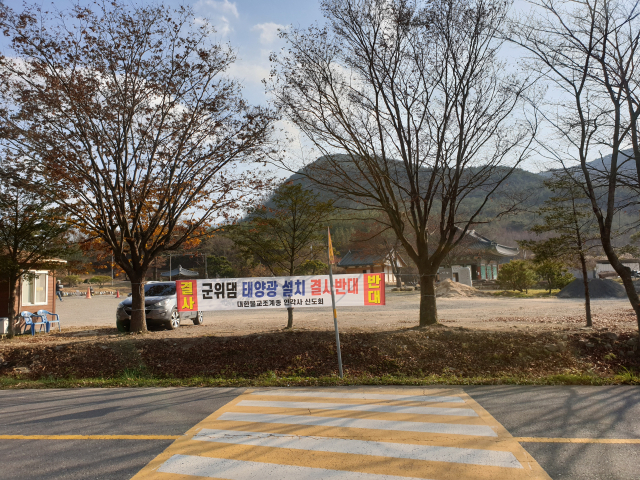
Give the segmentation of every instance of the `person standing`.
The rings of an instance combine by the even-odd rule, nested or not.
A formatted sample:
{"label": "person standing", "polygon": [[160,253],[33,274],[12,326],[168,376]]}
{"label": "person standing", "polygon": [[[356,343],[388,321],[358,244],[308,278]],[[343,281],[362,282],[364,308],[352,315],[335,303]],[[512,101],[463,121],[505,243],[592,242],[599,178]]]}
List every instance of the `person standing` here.
{"label": "person standing", "polygon": [[62,302],[62,294],[63,286],[60,280],[57,280],[56,287],[56,294],[58,297],[60,302]]}

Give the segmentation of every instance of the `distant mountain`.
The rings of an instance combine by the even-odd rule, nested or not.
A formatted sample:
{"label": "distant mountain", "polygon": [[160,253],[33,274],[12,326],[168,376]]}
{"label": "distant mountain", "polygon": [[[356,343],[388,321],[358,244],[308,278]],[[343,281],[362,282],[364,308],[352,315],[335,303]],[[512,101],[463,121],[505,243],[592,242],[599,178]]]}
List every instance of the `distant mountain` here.
{"label": "distant mountain", "polygon": [[[633,150],[631,149],[620,151],[618,162],[618,167],[625,173],[632,173],[637,169],[633,157]],[[612,156],[610,153],[609,155],[587,162],[587,166],[595,171],[602,172],[610,172]],[[544,177],[550,177],[555,172],[560,171],[560,169],[551,169],[538,174]],[[576,163],[575,170],[579,169],[579,167]]]}
{"label": "distant mountain", "polygon": [[[516,232],[522,232],[528,230],[531,226],[540,221],[539,216],[533,212],[540,206],[553,194],[543,183],[553,174],[554,170],[534,173],[521,169],[516,169],[500,187],[494,196],[483,209],[481,221],[485,221],[500,228]],[[318,193],[322,199],[327,200],[336,196],[327,188],[321,188],[306,176],[318,162],[326,161],[322,156],[304,169],[292,175],[286,180],[301,184],[306,188]],[[504,209],[505,204],[517,200],[523,201],[517,214],[505,216],[498,221],[496,218]],[[480,191],[476,194],[472,194],[467,197],[464,207],[468,210],[476,208],[483,199],[485,195]],[[611,156],[589,162],[591,166],[598,169],[610,168]],[[337,204],[344,208],[360,208],[359,204],[343,199],[339,199]],[[339,155],[346,166],[349,162],[349,157],[345,155]],[[626,159],[632,151],[628,150],[624,152]],[[628,162],[626,166],[635,168],[634,163]],[[429,171],[425,171],[425,178],[428,178]],[[401,167],[400,171],[404,171]]]}
{"label": "distant mountain", "polygon": [[[490,221],[502,212],[506,203],[511,202],[515,199],[526,201],[525,210],[531,210],[540,205],[552,194],[543,184],[545,176],[517,168],[500,187],[499,190],[484,208],[482,221]],[[338,199],[329,189],[320,187],[309,178],[315,167],[325,161],[325,157],[320,157],[314,162],[298,172],[291,175],[285,182],[299,183],[305,188],[315,192],[324,200],[335,199],[339,207],[351,209],[363,208],[358,203],[344,199]],[[514,222],[513,229],[518,230],[523,229],[534,221],[534,216],[520,212],[517,219],[513,218]],[[477,208],[485,195],[479,191],[469,195],[465,201],[464,207],[468,210]],[[349,157],[341,154],[338,158],[348,169]],[[500,223],[507,228],[511,228],[509,220],[505,220]],[[425,169],[424,179],[429,178],[429,172]],[[399,171],[405,171],[401,167]],[[267,206],[271,206],[268,201]]]}

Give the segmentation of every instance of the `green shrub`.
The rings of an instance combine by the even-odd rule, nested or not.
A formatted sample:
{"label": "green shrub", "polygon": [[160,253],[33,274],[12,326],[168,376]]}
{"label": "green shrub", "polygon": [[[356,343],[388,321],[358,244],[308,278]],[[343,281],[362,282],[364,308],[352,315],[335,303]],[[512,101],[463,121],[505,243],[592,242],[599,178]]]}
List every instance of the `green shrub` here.
{"label": "green shrub", "polygon": [[59,280],[61,281],[62,285],[69,287],[74,287],[78,285],[81,281],[80,277],[77,275],[68,275],[66,276],[60,277]]}
{"label": "green shrub", "polygon": [[576,278],[571,274],[570,274],[565,266],[562,262],[551,260],[547,260],[535,266],[535,271],[546,284],[550,294],[553,289],[562,289]]}
{"label": "green shrub", "polygon": [[325,274],[325,272],[328,272],[328,265],[318,260],[307,260],[296,268],[296,275],[316,275]]}
{"label": "green shrub", "polygon": [[111,276],[101,275],[96,275],[98,276],[91,277],[88,281],[88,283],[95,284],[99,284],[100,288],[101,287],[106,283],[111,282]]}
{"label": "green shrub", "polygon": [[513,260],[507,264],[503,265],[499,271],[498,278],[498,283],[500,287],[509,290],[515,290],[528,293],[528,289],[536,284],[539,278],[539,277],[531,263],[523,260]]}
{"label": "green shrub", "polygon": [[236,276],[235,271],[232,265],[225,256],[219,256],[211,255],[207,257],[207,268],[208,274],[210,278],[232,278]]}

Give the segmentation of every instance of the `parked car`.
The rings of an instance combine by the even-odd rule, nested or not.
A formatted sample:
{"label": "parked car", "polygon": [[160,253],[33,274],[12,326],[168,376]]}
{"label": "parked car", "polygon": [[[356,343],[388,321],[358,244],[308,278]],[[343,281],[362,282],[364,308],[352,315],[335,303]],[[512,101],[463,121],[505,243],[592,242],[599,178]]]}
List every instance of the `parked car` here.
{"label": "parked car", "polygon": [[[182,319],[191,319],[195,325],[202,325],[203,321],[203,311],[191,312],[179,312],[177,308],[177,301],[176,286],[175,282],[150,282],[145,285],[145,313],[147,326],[154,324],[160,324],[164,325],[170,329],[175,329],[179,327]],[[116,313],[116,325],[119,331],[126,332],[130,330],[130,323],[132,307],[132,298],[130,296],[118,305]]]}

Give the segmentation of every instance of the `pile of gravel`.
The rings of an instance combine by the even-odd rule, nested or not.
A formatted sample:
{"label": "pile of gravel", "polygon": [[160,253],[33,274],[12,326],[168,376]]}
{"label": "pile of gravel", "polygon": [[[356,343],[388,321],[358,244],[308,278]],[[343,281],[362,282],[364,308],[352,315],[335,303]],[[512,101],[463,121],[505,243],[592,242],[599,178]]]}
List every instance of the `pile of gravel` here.
{"label": "pile of gravel", "polygon": [[[590,298],[626,298],[626,292],[623,285],[609,279],[591,279],[589,282],[589,288]],[[558,298],[585,298],[584,284],[582,279],[576,279],[560,291],[557,295]]]}
{"label": "pile of gravel", "polygon": [[456,297],[466,297],[481,296],[485,294],[482,292],[473,287],[462,284],[463,283],[455,282],[450,279],[446,279],[436,284],[436,296],[449,298]]}

